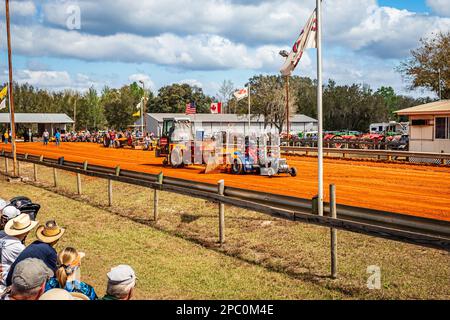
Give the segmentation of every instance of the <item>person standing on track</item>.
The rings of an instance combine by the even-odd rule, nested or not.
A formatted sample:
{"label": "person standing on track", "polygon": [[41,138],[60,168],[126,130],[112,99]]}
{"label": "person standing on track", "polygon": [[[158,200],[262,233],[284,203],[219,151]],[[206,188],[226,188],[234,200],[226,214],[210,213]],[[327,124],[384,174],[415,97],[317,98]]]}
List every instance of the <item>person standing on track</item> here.
{"label": "person standing on track", "polygon": [[48,145],[49,139],[49,133],[46,128],[43,134],[43,141],[44,145]]}
{"label": "person standing on track", "polygon": [[7,144],[8,144],[9,139],[9,135],[8,130],[6,130],[4,136],[5,141],[4,139],[6,145]]}
{"label": "person standing on track", "polygon": [[114,147],[115,139],[116,139],[116,135],[114,130],[112,130],[110,134],[110,147]]}
{"label": "person standing on track", "polygon": [[56,146],[59,146],[60,144],[61,136],[61,132],[60,134],[59,128],[55,134],[55,140]]}

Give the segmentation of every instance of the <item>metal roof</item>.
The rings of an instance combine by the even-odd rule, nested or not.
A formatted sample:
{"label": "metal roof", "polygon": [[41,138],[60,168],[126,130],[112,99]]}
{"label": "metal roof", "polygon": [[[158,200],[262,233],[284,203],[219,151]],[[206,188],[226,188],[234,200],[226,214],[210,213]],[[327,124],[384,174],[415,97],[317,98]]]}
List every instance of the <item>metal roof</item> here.
{"label": "metal roof", "polygon": [[[64,124],[75,123],[70,117],[65,114],[45,113],[15,113],[15,123],[29,123],[34,124],[38,123],[47,124]],[[0,113],[0,123],[10,123],[10,113]]]}
{"label": "metal roof", "polygon": [[[228,114],[202,114],[188,115],[181,113],[148,113],[149,117],[153,118],[159,122],[163,122],[164,117],[165,118],[182,117],[189,118],[193,121],[207,122],[211,122],[240,123],[248,123],[248,115]],[[306,115],[296,114],[290,117],[290,121],[294,123],[315,123],[318,121]],[[263,122],[263,116],[251,115],[251,122]],[[136,124],[140,124],[141,118],[134,123]]]}
{"label": "metal roof", "polygon": [[435,114],[449,114],[450,112],[450,100],[441,100],[435,102],[421,105],[401,110],[395,112],[399,115],[403,115],[428,114],[434,115]]}

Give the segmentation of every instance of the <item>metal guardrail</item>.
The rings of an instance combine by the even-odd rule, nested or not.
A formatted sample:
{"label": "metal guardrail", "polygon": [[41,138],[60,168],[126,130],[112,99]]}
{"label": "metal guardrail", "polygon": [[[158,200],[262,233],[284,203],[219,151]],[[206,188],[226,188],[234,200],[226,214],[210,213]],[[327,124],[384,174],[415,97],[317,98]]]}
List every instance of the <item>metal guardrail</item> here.
{"label": "metal guardrail", "polygon": [[[408,160],[411,158],[426,159],[438,159],[443,164],[450,160],[450,154],[446,153],[432,153],[422,152],[400,151],[389,150],[357,149],[323,148],[324,153],[333,154],[337,154],[345,156],[348,155],[358,155],[372,157],[386,157],[387,159],[402,158]],[[318,148],[308,147],[291,147],[283,146],[280,150],[286,153],[305,153],[307,156],[311,153],[317,153]]]}
{"label": "metal guardrail", "polygon": [[[312,213],[312,200],[259,192],[225,186],[224,195],[219,195],[217,185],[168,177],[164,177],[163,183],[159,184],[157,175],[120,169],[66,161],[62,158],[58,159],[52,159],[31,155],[17,154],[17,160],[89,176],[95,177],[176,193],[242,208],[289,220],[349,231],[376,237],[438,249],[450,251],[450,222],[417,217],[401,214],[341,205],[337,206],[337,219],[329,217],[329,205],[325,204],[325,216],[319,216]],[[0,157],[12,158],[12,154],[2,151]]]}

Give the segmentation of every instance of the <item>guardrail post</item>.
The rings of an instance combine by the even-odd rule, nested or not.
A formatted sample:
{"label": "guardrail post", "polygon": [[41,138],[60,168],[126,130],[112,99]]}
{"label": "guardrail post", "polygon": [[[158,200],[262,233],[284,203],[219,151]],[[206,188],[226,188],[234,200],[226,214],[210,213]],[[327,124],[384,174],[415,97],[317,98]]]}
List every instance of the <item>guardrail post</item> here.
{"label": "guardrail post", "polygon": [[[332,279],[336,279],[337,277],[337,229],[333,228],[331,228],[331,275]],[[333,183],[330,186],[330,208],[331,218],[335,219],[337,218],[336,201],[336,187]]]}
{"label": "guardrail post", "polygon": [[108,194],[109,206],[111,207],[113,203],[113,189],[112,180],[110,179],[108,179]]}
{"label": "guardrail post", "polygon": [[83,170],[86,171],[87,171],[88,167],[88,161],[84,161],[83,166]]}
{"label": "guardrail post", "polygon": [[314,214],[318,215],[318,197],[317,195],[312,198],[312,214]]}
{"label": "guardrail post", "polygon": [[57,169],[55,168],[53,168],[53,172],[54,184],[55,189],[57,186]]}
{"label": "guardrail post", "polygon": [[[224,203],[220,202],[219,205],[219,241],[221,245],[225,242],[225,228]],[[224,194],[224,190],[225,184],[224,180],[220,180],[219,182],[218,180],[218,194],[221,196],[225,195]]]}
{"label": "guardrail post", "polygon": [[79,173],[77,173],[77,189],[78,195],[81,195],[82,193],[81,176],[81,174]]}
{"label": "guardrail post", "polygon": [[[158,208],[159,204],[159,192],[158,188],[155,188],[154,191],[154,203],[153,207],[154,211],[154,221],[157,222],[159,218]],[[163,183],[163,172],[161,172],[157,177],[157,183],[160,185],[164,184]]]}
{"label": "guardrail post", "polygon": [[[110,179],[108,179],[108,205],[111,207],[113,204],[113,181]],[[115,169],[115,175],[118,176],[120,175],[120,166],[117,166]],[[85,162],[86,166],[87,168],[87,162]]]}

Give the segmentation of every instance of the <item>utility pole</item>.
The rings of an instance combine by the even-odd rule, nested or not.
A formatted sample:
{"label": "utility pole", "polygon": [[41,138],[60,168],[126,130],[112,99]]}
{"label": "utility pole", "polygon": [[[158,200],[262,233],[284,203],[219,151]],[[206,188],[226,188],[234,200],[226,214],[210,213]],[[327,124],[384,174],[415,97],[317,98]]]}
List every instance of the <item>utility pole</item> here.
{"label": "utility pole", "polygon": [[441,84],[442,86],[441,77],[441,70],[439,67],[438,71],[439,79],[439,100],[442,100],[442,89]]}
{"label": "utility pole", "polygon": [[14,177],[18,177],[17,167],[16,144],[15,137],[16,139],[15,120],[14,100],[13,95],[13,79],[11,43],[10,21],[9,4],[9,0],[5,0],[6,10],[6,19],[7,33],[8,53],[9,75],[9,98],[10,106],[9,104],[10,109],[11,131],[11,137],[13,156],[13,173]]}
{"label": "utility pole", "polygon": [[77,97],[75,96],[74,112],[74,118],[73,131],[76,132],[76,115],[77,101]]}
{"label": "utility pole", "polygon": [[146,123],[147,125],[146,116],[146,99],[145,84],[143,80],[139,80],[139,81],[142,85],[144,97],[143,96],[143,101],[141,101],[141,107],[142,117],[141,124],[143,139],[146,135],[145,133],[147,128]]}
{"label": "utility pole", "polygon": [[287,132],[288,144],[289,146],[289,142],[290,124],[290,119],[289,100],[289,93],[290,85],[289,80],[289,76],[288,74],[285,78],[286,86],[286,118]]}

